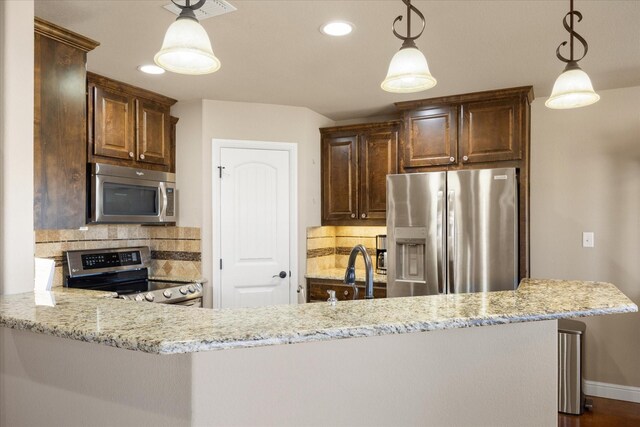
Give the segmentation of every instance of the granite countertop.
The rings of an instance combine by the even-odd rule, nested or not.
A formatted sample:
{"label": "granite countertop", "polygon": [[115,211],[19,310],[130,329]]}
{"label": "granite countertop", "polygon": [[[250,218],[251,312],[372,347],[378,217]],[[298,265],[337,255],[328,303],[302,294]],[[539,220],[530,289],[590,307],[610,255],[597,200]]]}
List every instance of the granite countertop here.
{"label": "granite countertop", "polygon": [[87,297],[86,292],[67,289],[54,291],[56,307],[36,306],[33,292],[0,297],[0,326],[157,354],[171,354],[235,348],[252,347],[447,329],[630,312],[636,312],[639,308],[612,284],[597,282],[538,280],[525,279],[516,291],[345,301],[332,306],[328,303],[272,306],[256,308],[215,310],[139,302],[100,297]]}
{"label": "granite countertop", "polygon": [[[310,273],[306,273],[304,278],[313,279],[322,279],[339,280],[343,280],[345,276],[345,268],[331,268],[329,269],[325,269]],[[374,271],[374,276],[373,278],[374,284],[387,284],[387,275],[376,274]],[[356,282],[363,282],[365,279],[365,270],[357,269],[356,272]]]}

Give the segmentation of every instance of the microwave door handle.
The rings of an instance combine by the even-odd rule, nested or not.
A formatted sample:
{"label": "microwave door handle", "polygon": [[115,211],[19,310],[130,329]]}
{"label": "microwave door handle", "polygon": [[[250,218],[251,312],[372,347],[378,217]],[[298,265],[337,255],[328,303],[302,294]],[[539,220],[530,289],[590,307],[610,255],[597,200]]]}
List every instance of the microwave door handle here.
{"label": "microwave door handle", "polygon": [[160,221],[164,220],[166,215],[167,203],[166,184],[162,181],[159,186],[160,193],[159,204],[160,202],[159,217]]}

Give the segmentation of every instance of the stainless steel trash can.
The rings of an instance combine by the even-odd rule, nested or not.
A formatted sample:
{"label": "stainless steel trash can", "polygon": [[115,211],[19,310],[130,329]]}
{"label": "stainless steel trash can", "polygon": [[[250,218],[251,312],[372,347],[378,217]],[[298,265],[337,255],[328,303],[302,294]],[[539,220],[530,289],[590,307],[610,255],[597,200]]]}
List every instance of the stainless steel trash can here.
{"label": "stainless steel trash can", "polygon": [[583,389],[583,380],[582,375],[583,363],[584,334],[587,326],[582,322],[565,319],[558,320],[558,408],[559,412],[578,415],[583,413],[585,405],[585,399]]}

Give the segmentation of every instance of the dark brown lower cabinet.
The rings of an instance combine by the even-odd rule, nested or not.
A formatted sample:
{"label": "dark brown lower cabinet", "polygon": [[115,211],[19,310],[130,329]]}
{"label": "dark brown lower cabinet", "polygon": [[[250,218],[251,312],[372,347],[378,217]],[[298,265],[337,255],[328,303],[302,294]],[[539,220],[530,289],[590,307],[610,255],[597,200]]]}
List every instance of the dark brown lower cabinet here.
{"label": "dark brown lower cabinet", "polygon": [[[353,300],[353,288],[344,284],[341,280],[319,279],[307,279],[307,302],[326,302],[329,297],[329,295],[327,291],[332,290],[336,291],[336,298],[341,301],[349,300]],[[374,298],[386,298],[386,283],[374,283]],[[358,288],[358,299],[364,299],[365,291],[364,282],[357,281],[356,284]]]}

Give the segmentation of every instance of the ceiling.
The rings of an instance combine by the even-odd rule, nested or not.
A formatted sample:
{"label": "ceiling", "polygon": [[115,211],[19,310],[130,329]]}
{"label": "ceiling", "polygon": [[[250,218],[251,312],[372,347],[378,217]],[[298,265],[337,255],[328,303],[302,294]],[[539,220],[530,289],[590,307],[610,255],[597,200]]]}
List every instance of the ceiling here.
{"label": "ceiling", "polygon": [[[402,43],[391,34],[393,18],[407,11],[401,0],[259,1],[229,0],[238,10],[202,21],[212,41],[214,53],[222,62],[222,70],[206,76],[187,76],[169,73],[158,76],[145,75],[136,70],[137,65],[153,62],[153,56],[159,50],[166,29],[176,17],[163,8],[170,0],[118,1],[67,1],[35,0],[35,11],[37,16],[99,41],[102,45],[88,54],[88,70],[181,100],[206,99],[287,105],[307,107],[334,120],[344,120],[393,113],[393,102],[533,84],[536,96],[547,97],[564,64],[555,58],[555,48],[569,36],[561,24],[569,5],[568,0],[454,1],[413,1],[426,17],[427,26],[417,45],[427,57],[431,71],[438,81],[436,88],[413,94],[391,94],[379,89],[390,60]],[[591,78],[596,90],[640,86],[640,1],[585,1],[576,1],[575,8],[583,13],[584,19],[574,27],[589,42],[589,53],[580,64]],[[332,19],[346,20],[355,24],[355,31],[347,37],[333,38],[320,33],[319,26]]]}

